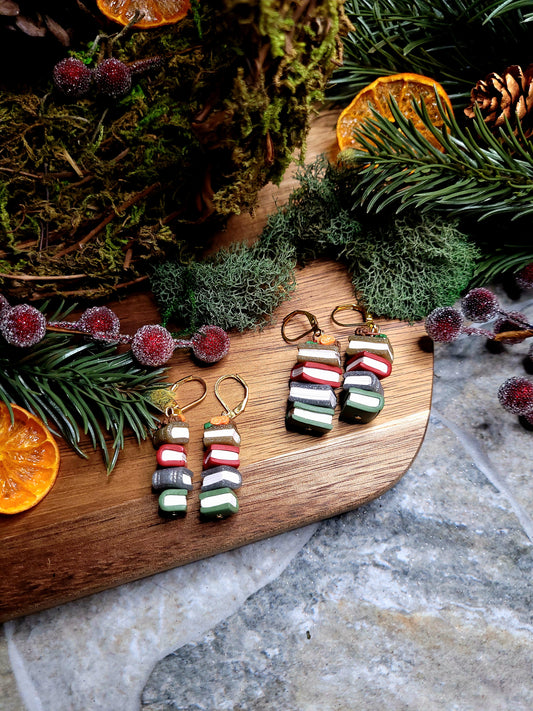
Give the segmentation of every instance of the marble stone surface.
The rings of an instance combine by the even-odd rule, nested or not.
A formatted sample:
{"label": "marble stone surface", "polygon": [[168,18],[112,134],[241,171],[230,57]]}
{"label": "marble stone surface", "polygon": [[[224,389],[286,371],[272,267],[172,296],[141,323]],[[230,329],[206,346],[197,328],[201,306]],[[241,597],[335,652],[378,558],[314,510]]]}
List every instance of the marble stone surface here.
{"label": "marble stone surface", "polygon": [[[515,417],[499,408],[497,388],[508,377],[525,374],[522,362],[529,348],[528,341],[492,355],[481,338],[462,338],[456,344],[436,346],[434,391],[431,417],[424,443],[404,478],[381,498],[353,512],[225,554],[6,624],[0,638],[0,711],[334,711],[391,709],[395,711],[530,711],[533,707],[533,486],[533,432],[524,431]],[[533,321],[533,300],[526,297],[508,307],[525,312]]]}

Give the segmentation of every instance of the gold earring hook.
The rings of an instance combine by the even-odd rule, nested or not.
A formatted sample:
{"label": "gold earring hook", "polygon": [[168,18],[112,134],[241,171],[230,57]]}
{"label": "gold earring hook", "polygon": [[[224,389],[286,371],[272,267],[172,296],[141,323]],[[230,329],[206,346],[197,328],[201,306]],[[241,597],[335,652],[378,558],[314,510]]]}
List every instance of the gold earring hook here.
{"label": "gold earring hook", "polygon": [[[216,397],[222,405],[225,411],[225,414],[231,419],[235,418],[238,415],[244,410],[247,404],[249,395],[249,389],[247,384],[243,378],[237,374],[228,374],[220,377],[216,382],[214,388]],[[222,397],[220,391],[221,382],[228,379],[232,379],[241,384],[244,390],[244,398],[237,406],[232,409],[229,408]]]}
{"label": "gold earring hook", "polygon": [[167,407],[165,413],[167,417],[174,417],[180,419],[184,419],[183,414],[186,411],[203,401],[207,394],[207,384],[201,377],[193,375],[189,375],[175,382],[169,389],[171,392],[176,393],[180,385],[189,382],[196,381],[202,384],[204,391],[198,398],[183,406],[179,406],[174,395],[174,399],[177,405]]}
{"label": "gold earring hook", "polygon": [[[342,304],[335,307],[330,316],[331,320],[336,324],[342,327],[356,327],[356,333],[367,334],[379,334],[380,330],[379,325],[375,323],[371,314],[369,313],[362,307],[357,304],[350,303],[348,304]],[[366,321],[362,322],[342,323],[335,318],[335,314],[341,311],[347,311],[345,310],[355,311],[363,316]]]}
{"label": "gold earring hook", "polygon": [[[285,316],[282,323],[281,332],[283,339],[288,343],[292,343],[300,340],[310,333],[312,333],[314,337],[319,337],[322,332],[315,316],[308,311],[300,310],[295,310]],[[285,329],[287,324],[297,315],[302,315],[307,318],[311,326],[311,328],[296,337],[290,338],[286,335]]]}

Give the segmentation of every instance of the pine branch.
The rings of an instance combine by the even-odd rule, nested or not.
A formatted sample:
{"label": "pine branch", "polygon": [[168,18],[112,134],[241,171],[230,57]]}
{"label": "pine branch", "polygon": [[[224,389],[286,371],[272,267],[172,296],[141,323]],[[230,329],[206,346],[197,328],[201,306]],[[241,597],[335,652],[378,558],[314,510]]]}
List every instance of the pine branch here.
{"label": "pine branch", "polygon": [[130,352],[118,353],[116,347],[101,349],[91,342],[72,347],[71,338],[49,333],[43,341],[22,356],[20,350],[3,343],[0,352],[0,399],[7,403],[14,402],[38,415],[54,432],[62,437],[81,457],[87,457],[81,445],[81,433],[87,435],[94,449],[101,448],[108,473],[112,471],[125,442],[125,430],[131,431],[139,442],[145,439],[148,431],[158,423],[150,398],[150,392],[163,386],[163,369],[155,370],[144,369],[133,360]]}
{"label": "pine branch", "polygon": [[500,71],[511,63],[527,65],[531,60],[529,49],[533,38],[533,26],[526,24],[520,8],[527,6],[525,0],[506,1],[482,0],[474,5],[466,0],[347,0],[345,10],[355,29],[343,40],[344,50],[344,65],[332,75],[330,98],[343,101],[349,99],[376,77],[401,72],[414,72],[427,75],[442,83],[450,96],[464,102],[473,84],[491,71]]}
{"label": "pine branch", "polygon": [[[495,2],[493,8],[487,8],[491,11],[485,21],[488,22],[501,17],[506,14],[513,12],[521,12],[525,9],[531,9],[531,0],[506,0],[503,2]],[[523,22],[531,22],[533,19],[533,12],[530,12],[523,15]]]}
{"label": "pine branch", "polygon": [[356,137],[366,150],[348,150],[344,155],[345,162],[359,167],[359,181],[354,194],[368,211],[380,211],[391,206],[398,212],[411,207],[422,211],[436,210],[455,216],[467,216],[482,220],[496,216],[503,216],[512,220],[530,216],[533,212],[533,145],[522,136],[514,136],[509,126],[501,129],[499,139],[489,132],[480,116],[474,118],[472,131],[460,128],[452,113],[436,98],[444,125],[440,130],[431,123],[424,103],[412,105],[426,128],[443,146],[444,151],[437,150],[401,112],[394,100],[389,101],[394,123],[376,113],[355,132]]}

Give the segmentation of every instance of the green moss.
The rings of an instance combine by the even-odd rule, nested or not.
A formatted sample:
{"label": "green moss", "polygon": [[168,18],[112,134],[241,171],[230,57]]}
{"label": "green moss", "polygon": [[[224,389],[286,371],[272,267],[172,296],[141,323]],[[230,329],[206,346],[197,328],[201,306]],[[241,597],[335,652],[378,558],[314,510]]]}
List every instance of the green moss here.
{"label": "green moss", "polygon": [[195,331],[200,325],[213,323],[228,330],[235,329],[242,331],[264,325],[274,310],[289,297],[295,286],[294,268],[295,264],[294,252],[290,245],[283,241],[274,246],[273,241],[265,239],[253,247],[238,245],[231,249],[221,251],[212,258],[203,262],[196,262],[186,266],[176,263],[167,262],[155,268],[151,278],[151,286],[165,323],[170,321],[190,333]]}
{"label": "green moss", "polygon": [[393,215],[376,218],[362,213],[355,213],[351,207],[355,175],[352,171],[335,168],[322,157],[298,172],[299,187],[290,195],[288,204],[270,216],[258,243],[252,247],[239,247],[229,252],[221,252],[212,260],[187,267],[168,261],[156,269],[151,280],[151,286],[162,314],[192,331],[203,323],[214,323],[229,329],[245,330],[263,324],[274,309],[290,296],[294,283],[294,266],[318,258],[327,258],[344,263],[353,276],[354,293],[372,314],[411,321],[420,320],[436,307],[454,303],[471,281],[479,252],[472,242],[460,231],[456,223],[434,215],[411,215],[399,220]]}
{"label": "green moss", "polygon": [[[130,94],[117,102],[107,102],[95,94],[74,102],[64,101],[51,86],[52,56],[45,79],[20,90],[0,89],[0,195],[9,195],[0,205],[0,246],[7,262],[24,264],[25,273],[67,274],[66,268],[86,275],[77,290],[87,295],[111,293],[116,285],[143,277],[149,257],[163,250],[168,258],[194,259],[209,237],[230,215],[251,210],[264,183],[280,180],[295,150],[303,149],[313,102],[321,93],[338,59],[338,32],[343,20],[342,0],[304,4],[299,19],[294,21],[294,3],[283,0],[216,0],[195,4],[195,12],[180,24],[155,30],[126,32],[112,43],[112,54],[127,63],[163,53],[167,61],[164,68],[137,78]],[[21,297],[62,291],[63,281],[30,287],[0,278],[0,288]],[[163,223],[176,235],[174,241],[165,239],[161,248],[137,238],[142,227],[154,235]],[[87,29],[86,41],[73,48],[89,62],[92,27]],[[111,213],[114,219],[86,242],[85,238]],[[105,46],[91,57],[95,64]],[[11,242],[5,225],[13,226]],[[134,250],[127,261],[124,249]]]}

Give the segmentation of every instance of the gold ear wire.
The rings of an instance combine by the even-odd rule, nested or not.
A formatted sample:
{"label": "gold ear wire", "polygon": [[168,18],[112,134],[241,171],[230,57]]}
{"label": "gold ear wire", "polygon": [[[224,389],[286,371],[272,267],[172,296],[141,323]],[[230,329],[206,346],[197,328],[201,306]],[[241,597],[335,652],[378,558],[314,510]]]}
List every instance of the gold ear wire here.
{"label": "gold ear wire", "polygon": [[[214,388],[216,397],[222,405],[225,411],[225,414],[231,419],[235,418],[238,415],[244,410],[247,404],[249,395],[249,389],[245,380],[237,374],[228,374],[220,377],[216,382]],[[231,409],[228,407],[221,395],[220,390],[221,383],[226,379],[231,379],[235,380],[241,384],[244,390],[244,398],[237,406]]]}
{"label": "gold ear wire", "polygon": [[[344,327],[356,327],[356,333],[373,334],[378,334],[380,330],[379,326],[375,323],[371,314],[367,312],[365,308],[353,303],[338,305],[334,308],[330,316],[331,320],[337,325]],[[360,314],[365,319],[364,322],[340,323],[335,316],[338,312],[347,310],[354,311]]]}
{"label": "gold ear wire", "polygon": [[[311,333],[316,337],[320,336],[322,332],[315,316],[310,312],[303,310],[295,310],[285,316],[282,323],[281,332],[283,339],[288,343],[293,343],[300,340]],[[308,320],[311,327],[296,337],[291,338],[286,335],[286,325],[297,315],[304,315]]]}
{"label": "gold ear wire", "polygon": [[201,377],[193,375],[189,375],[177,381],[170,387],[170,391],[175,393],[182,384],[189,382],[195,381],[199,382],[203,385],[204,391],[199,397],[183,406],[179,406],[175,398],[176,405],[167,407],[165,413],[167,417],[171,417],[182,418],[185,411],[195,406],[204,400],[207,394],[207,384]]}

